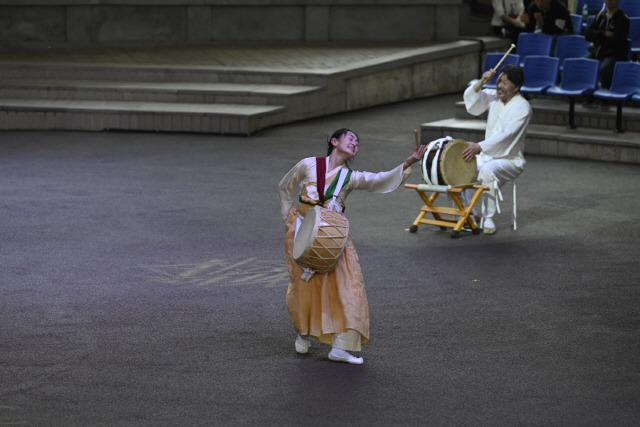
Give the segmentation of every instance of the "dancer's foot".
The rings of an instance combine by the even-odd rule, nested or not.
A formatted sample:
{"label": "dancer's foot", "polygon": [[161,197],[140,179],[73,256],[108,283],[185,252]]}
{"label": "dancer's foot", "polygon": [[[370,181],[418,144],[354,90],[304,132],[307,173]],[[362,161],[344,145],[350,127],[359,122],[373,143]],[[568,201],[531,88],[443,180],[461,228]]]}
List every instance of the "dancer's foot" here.
{"label": "dancer's foot", "polygon": [[304,337],[298,334],[298,335],[295,342],[295,346],[296,352],[300,354],[304,354],[308,353],[310,345],[310,339],[308,336]]}
{"label": "dancer's foot", "polygon": [[333,361],[344,362],[352,364],[363,364],[364,361],[362,357],[356,357],[352,355],[346,351],[336,348],[332,348],[328,356],[329,359]]}

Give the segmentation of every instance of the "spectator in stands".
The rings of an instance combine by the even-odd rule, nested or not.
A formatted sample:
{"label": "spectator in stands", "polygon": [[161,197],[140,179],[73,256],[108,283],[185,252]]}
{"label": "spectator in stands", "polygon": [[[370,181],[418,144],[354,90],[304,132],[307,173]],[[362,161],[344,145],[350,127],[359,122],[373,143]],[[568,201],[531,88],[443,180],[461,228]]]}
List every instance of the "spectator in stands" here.
{"label": "spectator in stands", "polygon": [[523,1],[521,0],[492,0],[492,4],[494,13],[491,21],[491,25],[495,34],[504,38],[510,38],[512,43],[516,44],[518,36],[524,29],[525,25],[521,18],[522,13],[525,11]]}
{"label": "spectator in stands", "polygon": [[566,34],[573,34],[573,27],[570,13],[566,6],[558,0],[535,0],[529,7],[522,17],[523,22],[526,24],[526,31],[531,32],[541,32],[555,36]]}
{"label": "spectator in stands", "polygon": [[597,59],[599,62],[599,77],[602,88],[610,88],[612,81],[615,62],[627,60],[628,54],[628,44],[627,39],[629,35],[630,21],[627,15],[622,9],[618,8],[619,0],[604,0],[605,8],[598,13],[593,21],[585,30],[585,38],[591,42],[589,58]]}

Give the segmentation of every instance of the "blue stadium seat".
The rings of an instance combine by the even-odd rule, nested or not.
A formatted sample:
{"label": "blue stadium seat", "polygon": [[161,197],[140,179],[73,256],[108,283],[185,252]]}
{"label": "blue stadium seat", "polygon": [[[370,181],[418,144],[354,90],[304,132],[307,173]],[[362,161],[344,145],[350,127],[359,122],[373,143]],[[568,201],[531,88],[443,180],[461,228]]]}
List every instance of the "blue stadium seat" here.
{"label": "blue stadium seat", "polygon": [[518,43],[516,49],[516,53],[520,58],[520,66],[524,68],[524,61],[527,56],[532,55],[538,55],[551,56],[553,43],[553,36],[542,33],[526,33],[524,32],[519,34],[518,39]]}
{"label": "blue stadium seat", "polygon": [[[576,12],[580,14],[585,3],[589,9],[591,14],[595,14],[603,8],[604,2],[603,0],[578,0],[576,7]],[[630,0],[633,1],[638,1],[636,0]],[[619,3],[622,3],[623,0]]]}
{"label": "blue stadium seat", "polygon": [[611,87],[610,89],[599,89],[594,92],[594,97],[607,100],[614,101],[617,103],[616,125],[616,132],[623,132],[622,125],[622,107],[624,101],[632,99],[633,95],[640,91],[640,63],[628,62],[616,62]]}
{"label": "blue stadium seat", "polygon": [[[496,85],[497,78],[502,68],[503,67],[508,64],[517,65],[519,64],[519,55],[513,54],[509,54],[504,60],[498,68],[494,79],[483,86],[484,88],[495,89]],[[495,67],[497,63],[501,60],[504,55],[503,53],[486,53],[483,71],[484,72]]]}
{"label": "blue stadium seat", "polygon": [[588,49],[591,43],[585,39],[583,35],[566,35],[557,37],[555,55],[560,61],[559,69],[562,73],[563,69],[563,65],[566,58],[582,58],[588,55],[589,53]]}
{"label": "blue stadium seat", "polygon": [[569,58],[565,61],[565,65],[560,85],[555,85],[549,88],[546,93],[549,95],[564,96],[569,98],[569,122],[568,127],[572,129],[576,127],[574,120],[575,102],[576,98],[593,94],[598,87],[598,75],[599,63],[596,59],[578,58]]}
{"label": "blue stadium seat", "polygon": [[586,21],[586,22],[583,23],[583,29],[582,27],[583,34],[587,27],[592,23],[595,18],[595,15],[589,15],[589,16]]}
{"label": "blue stadium seat", "polygon": [[583,32],[583,19],[582,15],[572,13],[571,16],[572,24],[574,32],[574,34],[581,35]]}
{"label": "blue stadium seat", "polygon": [[[630,28],[628,37],[631,41],[631,53],[633,58],[634,57],[636,61],[640,55],[640,17],[636,17],[630,18]],[[640,4],[640,1],[637,3]]]}
{"label": "blue stadium seat", "polygon": [[630,18],[635,17],[640,17],[640,1],[636,0],[620,0],[618,7],[624,11]]}
{"label": "blue stadium seat", "polygon": [[548,88],[555,85],[557,82],[559,70],[559,58],[542,55],[530,55],[525,58],[523,70],[525,75],[524,85],[520,88],[520,92],[524,94],[545,94]]}

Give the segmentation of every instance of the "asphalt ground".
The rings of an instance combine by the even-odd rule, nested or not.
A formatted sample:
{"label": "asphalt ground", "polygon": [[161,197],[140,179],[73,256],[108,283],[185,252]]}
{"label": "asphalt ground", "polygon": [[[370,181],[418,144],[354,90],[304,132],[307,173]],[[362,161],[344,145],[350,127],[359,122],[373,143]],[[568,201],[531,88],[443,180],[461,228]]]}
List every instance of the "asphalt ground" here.
{"label": "asphalt ground", "polygon": [[[299,426],[404,426],[517,425],[636,426],[640,420],[640,298],[638,285],[640,166],[528,156],[526,169],[518,181],[518,230],[510,230],[511,187],[507,185],[495,236],[464,234],[455,240],[437,227],[422,225],[416,234],[407,232],[422,204],[414,190],[400,188],[391,194],[352,193],[346,204],[353,240],[360,256],[371,309],[371,343],[363,347],[364,365],[358,366],[327,361],[328,346],[316,343],[307,356],[294,352],[295,334],[284,305],[287,283],[277,185],[281,177],[302,157],[324,155],[326,134],[346,125],[358,133],[362,144],[353,168],[372,171],[391,169],[404,160],[414,147],[413,130],[423,122],[452,117],[458,94],[402,103],[266,129],[250,137],[148,133],[1,132],[0,142],[0,425],[67,426]],[[416,167],[408,183],[421,182]]]}

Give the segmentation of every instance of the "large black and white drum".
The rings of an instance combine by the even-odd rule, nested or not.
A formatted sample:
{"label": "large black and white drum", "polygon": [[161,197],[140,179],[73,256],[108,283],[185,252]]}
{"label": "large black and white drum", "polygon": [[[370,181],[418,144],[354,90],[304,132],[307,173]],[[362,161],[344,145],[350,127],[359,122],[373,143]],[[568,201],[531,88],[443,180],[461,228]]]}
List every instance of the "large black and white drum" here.
{"label": "large black and white drum", "polygon": [[453,186],[473,183],[476,181],[477,169],[477,163],[475,157],[471,162],[466,162],[462,156],[462,152],[466,149],[467,145],[466,141],[449,137],[445,137],[433,141],[428,144],[422,163],[423,178],[427,184],[436,185],[448,185]]}

